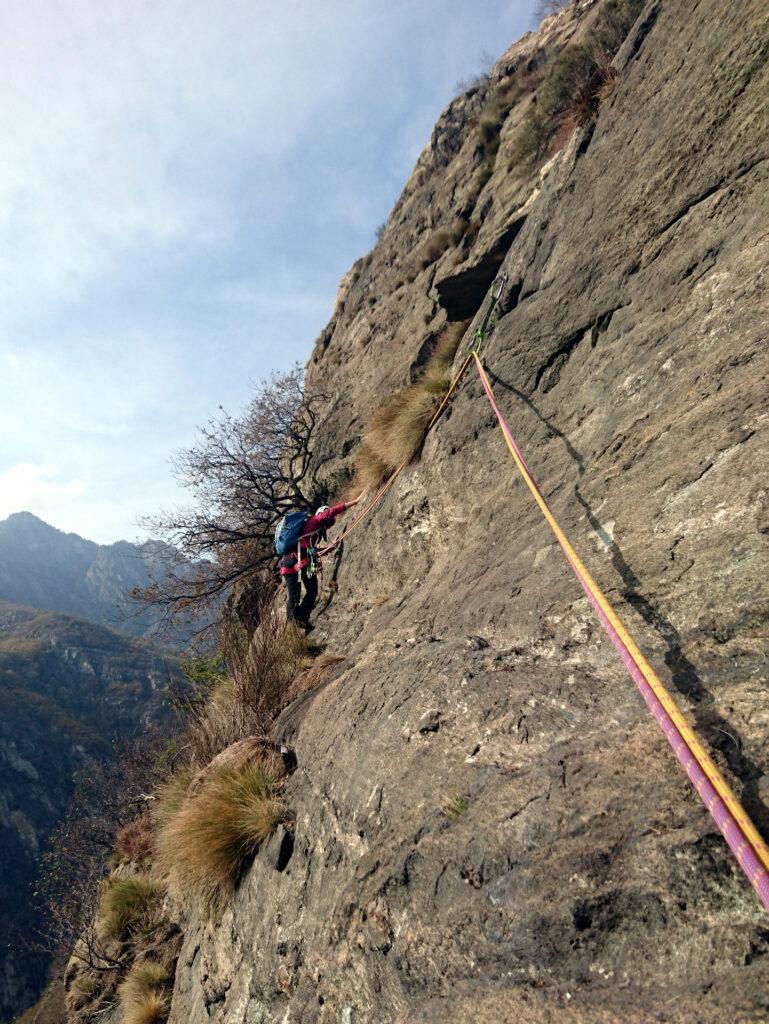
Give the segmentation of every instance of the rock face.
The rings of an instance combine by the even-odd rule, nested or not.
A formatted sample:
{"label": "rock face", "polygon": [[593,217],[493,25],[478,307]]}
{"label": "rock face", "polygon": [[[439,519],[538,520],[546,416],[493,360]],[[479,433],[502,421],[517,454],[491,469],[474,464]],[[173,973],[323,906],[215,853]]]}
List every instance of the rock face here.
{"label": "rock face", "polygon": [[151,541],[138,545],[123,541],[108,545],[101,545],[55,529],[29,512],[12,514],[0,523],[0,599],[24,605],[57,611],[86,618],[95,623],[140,636],[152,636],[156,633],[158,616],[148,611],[137,615],[138,609],[128,596],[134,587],[147,587],[152,579],[163,575],[169,559],[178,557],[173,549],[159,542]]}
{"label": "rock face", "polygon": [[179,675],[174,656],[142,642],[77,618],[0,603],[0,903],[5,938],[0,956],[0,1021],[29,1004],[43,984],[48,958],[31,952],[39,923],[34,907],[32,889],[46,841],[64,813],[73,790],[75,775],[89,771],[104,757],[109,757],[113,739],[131,736],[166,717],[163,707],[167,677]]}
{"label": "rock face", "polygon": [[[769,1015],[769,922],[628,677],[515,472],[477,378],[470,375],[421,454],[343,551],[335,594],[316,632],[347,659],[330,681],[286,709],[274,738],[294,749],[299,763],[285,790],[296,820],[292,855],[280,872],[262,850],[221,921],[210,922],[193,907],[178,908],[185,929],[170,1024],[415,1024],[419,1022],[759,1022]],[[499,320],[484,352],[498,397],[542,489],[565,529],[712,751],[757,824],[768,835],[769,423],[766,266],[769,259],[769,12],[763,0],[650,0],[616,59],[618,78],[594,123],[576,133],[543,169],[528,174],[510,166],[518,127],[533,99],[527,91],[502,123],[492,161],[479,136],[486,94],[479,88],[454,101],[441,118],[376,247],[343,281],[336,313],[311,356],[310,382],[333,399],[326,410],[321,457],[342,477],[371,406],[407,381],[443,323],[479,314],[494,274],[507,272]],[[512,47],[494,68],[490,89],[516,68],[532,73],[547,53],[585,32],[598,7],[587,1]]]}

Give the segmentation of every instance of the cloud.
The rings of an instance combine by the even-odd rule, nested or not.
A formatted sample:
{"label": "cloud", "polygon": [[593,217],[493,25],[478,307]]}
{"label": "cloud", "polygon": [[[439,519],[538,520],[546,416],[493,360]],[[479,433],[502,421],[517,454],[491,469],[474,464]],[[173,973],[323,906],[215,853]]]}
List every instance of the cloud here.
{"label": "cloud", "polygon": [[0,519],[16,511],[38,509],[56,511],[61,505],[84,494],[86,487],[84,479],[61,480],[62,468],[54,464],[19,463],[0,473]]}
{"label": "cloud", "polygon": [[[28,492],[55,525],[107,539],[135,533],[136,516],[180,499],[167,460],[221,404],[234,412],[247,403],[252,382],[305,357],[332,310],[340,276],[370,247],[457,79],[473,71],[482,49],[501,51],[523,27],[530,5],[498,0],[471,6],[464,0],[397,0],[375,4],[362,0],[296,0],[283,4],[259,0],[77,0],[5,0],[0,50],[5,88],[0,97],[0,464],[8,507],[6,474],[14,472],[16,508]],[[79,480],[81,493],[66,489]]]}

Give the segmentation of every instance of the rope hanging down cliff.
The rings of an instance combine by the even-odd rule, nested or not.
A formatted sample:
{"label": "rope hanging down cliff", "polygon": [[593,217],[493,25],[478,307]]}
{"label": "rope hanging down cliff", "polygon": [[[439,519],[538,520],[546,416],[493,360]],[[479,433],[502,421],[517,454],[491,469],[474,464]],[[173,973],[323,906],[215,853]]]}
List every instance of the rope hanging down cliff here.
{"label": "rope hanging down cliff", "polygon": [[[443,412],[471,362],[475,361],[483,388],[496,417],[508,448],[528,488],[559,543],[573,572],[595,610],[602,625],[704,804],[718,826],[765,909],[769,910],[769,849],[726,780],[685,718],[671,694],[653,670],[604,594],[574,549],[549,508],[499,407],[479,354],[485,340],[493,312],[499,299],[504,282],[502,277],[493,287],[490,303],[481,326],[474,334],[468,354],[427,428],[431,429]],[[348,529],[324,550],[329,551],[345,539],[383,498],[410,460],[406,460],[399,465]]]}
{"label": "rope hanging down cliff", "polygon": [[549,508],[497,403],[479,355],[472,351],[483,387],[517,467],[561,547],[576,577],[594,608],[603,627],[619,654],[647,704],[671,745],[694,787],[721,831],[765,908],[769,911],[769,849],[723,776],[684,717],[672,696],[641,652],[620,619],[572,546]]}

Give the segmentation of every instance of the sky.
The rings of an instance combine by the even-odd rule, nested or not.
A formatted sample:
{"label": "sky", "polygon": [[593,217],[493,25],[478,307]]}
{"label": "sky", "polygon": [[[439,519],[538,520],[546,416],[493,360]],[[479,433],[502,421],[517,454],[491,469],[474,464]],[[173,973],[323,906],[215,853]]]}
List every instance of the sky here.
{"label": "sky", "polygon": [[187,503],[168,464],[173,453],[194,443],[196,427],[224,408],[237,414],[260,379],[307,356],[332,311],[339,279],[356,259],[369,250],[458,81],[479,71],[485,53],[495,57],[532,26],[533,0],[190,0],[3,0],[0,10],[0,404],[0,517],[26,509],[61,529],[104,543],[141,537],[139,517]]}

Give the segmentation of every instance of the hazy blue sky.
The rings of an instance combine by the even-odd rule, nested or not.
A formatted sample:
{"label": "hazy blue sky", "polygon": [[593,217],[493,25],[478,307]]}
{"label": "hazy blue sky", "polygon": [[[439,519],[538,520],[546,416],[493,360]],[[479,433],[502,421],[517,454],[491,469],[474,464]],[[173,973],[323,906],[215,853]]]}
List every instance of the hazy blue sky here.
{"label": "hazy blue sky", "polygon": [[0,518],[26,508],[58,527],[101,541],[137,537],[137,516],[185,501],[171,478],[168,457],[194,439],[195,427],[222,406],[235,412],[245,404],[254,380],[306,356],[331,313],[339,277],[373,244],[375,228],[385,219],[457,80],[477,72],[484,50],[495,57],[531,26],[533,0],[282,0],[3,0],[0,12],[0,369]]}

